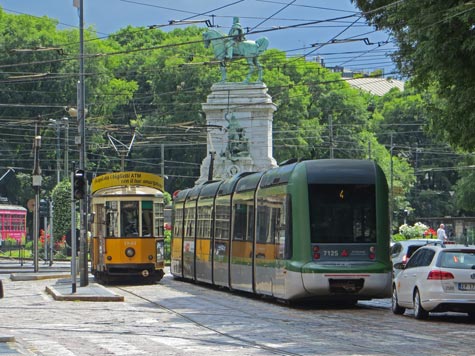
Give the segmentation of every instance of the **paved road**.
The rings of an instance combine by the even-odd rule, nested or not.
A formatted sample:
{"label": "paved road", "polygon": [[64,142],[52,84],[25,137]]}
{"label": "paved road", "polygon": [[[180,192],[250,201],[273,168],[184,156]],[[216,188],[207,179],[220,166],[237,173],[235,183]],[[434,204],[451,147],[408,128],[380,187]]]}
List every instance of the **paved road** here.
{"label": "paved road", "polygon": [[124,302],[90,302],[54,301],[45,291],[46,286],[54,285],[56,280],[41,280],[14,282],[4,277],[5,298],[0,299],[0,335],[13,336],[17,343],[0,343],[0,355],[84,356],[89,355],[204,355],[255,356],[280,355],[472,355],[475,332],[475,323],[462,314],[439,314],[424,322],[415,320],[410,312],[402,316],[394,316],[389,309],[389,300],[360,303],[352,309],[313,305],[304,305],[291,308],[280,304],[174,280],[169,274],[157,285],[107,287],[126,298]]}

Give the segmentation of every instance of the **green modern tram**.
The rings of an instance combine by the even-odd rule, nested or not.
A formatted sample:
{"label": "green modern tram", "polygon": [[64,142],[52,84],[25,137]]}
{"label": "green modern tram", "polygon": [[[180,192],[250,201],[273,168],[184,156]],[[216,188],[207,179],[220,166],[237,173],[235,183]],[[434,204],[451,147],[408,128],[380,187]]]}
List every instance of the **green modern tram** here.
{"label": "green modern tram", "polygon": [[283,300],[318,299],[340,300],[346,302],[390,297],[392,276],[389,255],[389,225],[387,181],[381,169],[375,162],[367,160],[324,159],[297,162],[257,173],[243,173],[222,181],[212,181],[179,192],[174,198],[171,273],[176,278],[201,282],[272,297]]}

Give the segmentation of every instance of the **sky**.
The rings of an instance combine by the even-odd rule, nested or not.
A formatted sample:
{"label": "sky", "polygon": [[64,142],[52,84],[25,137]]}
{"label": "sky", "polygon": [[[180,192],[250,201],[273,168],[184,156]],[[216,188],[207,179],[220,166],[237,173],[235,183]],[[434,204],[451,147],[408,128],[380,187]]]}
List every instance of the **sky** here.
{"label": "sky", "polygon": [[[238,16],[243,27],[251,32],[245,37],[253,41],[263,36],[268,37],[270,42],[269,48],[276,48],[286,52],[288,56],[297,56],[306,55],[308,60],[323,60],[327,67],[341,66],[350,69],[370,72],[376,69],[383,69],[384,73],[394,77],[394,67],[388,55],[395,49],[388,34],[368,26],[350,0],[83,0],[85,28],[93,27],[101,38],[127,26],[144,27],[155,25],[168,25],[171,20],[207,20],[227,33],[233,21],[233,16]],[[0,6],[8,13],[50,17],[58,20],[60,29],[78,27],[79,19],[78,10],[73,7],[73,0],[0,0]],[[179,26],[166,26],[160,28],[165,31],[174,29]],[[205,27],[206,23],[202,22],[195,25]],[[310,25],[303,25],[310,22],[315,22]]]}

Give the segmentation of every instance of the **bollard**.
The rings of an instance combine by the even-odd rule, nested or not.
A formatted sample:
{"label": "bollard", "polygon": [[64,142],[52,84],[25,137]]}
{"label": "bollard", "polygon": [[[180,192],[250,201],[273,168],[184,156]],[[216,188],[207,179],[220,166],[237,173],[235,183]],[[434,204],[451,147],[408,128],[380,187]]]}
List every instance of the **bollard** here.
{"label": "bollard", "polygon": [[2,280],[0,280],[0,299],[4,297],[3,288]]}

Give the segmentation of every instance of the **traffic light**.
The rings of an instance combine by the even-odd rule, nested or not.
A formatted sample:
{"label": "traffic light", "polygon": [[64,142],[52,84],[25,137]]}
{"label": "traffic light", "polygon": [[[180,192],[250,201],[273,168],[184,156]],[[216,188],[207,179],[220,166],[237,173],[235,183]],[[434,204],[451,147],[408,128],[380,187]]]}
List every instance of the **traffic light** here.
{"label": "traffic light", "polygon": [[40,202],[39,211],[39,215],[42,217],[48,217],[49,215],[49,204],[47,200],[41,199]]}
{"label": "traffic light", "polygon": [[79,169],[81,170],[76,170],[74,173],[74,182],[73,186],[74,192],[74,198],[79,200],[84,198],[86,196],[87,184],[86,178],[84,170]]}

